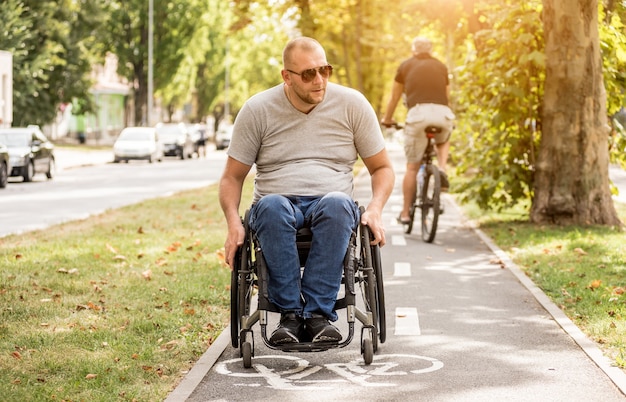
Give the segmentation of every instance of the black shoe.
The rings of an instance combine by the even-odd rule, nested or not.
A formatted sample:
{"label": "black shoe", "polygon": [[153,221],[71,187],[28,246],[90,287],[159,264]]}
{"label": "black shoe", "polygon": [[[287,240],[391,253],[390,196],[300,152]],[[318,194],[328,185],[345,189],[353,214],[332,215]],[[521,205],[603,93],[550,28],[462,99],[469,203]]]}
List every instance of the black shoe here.
{"label": "black shoe", "polygon": [[449,183],[447,175],[444,171],[440,171],[440,183],[441,191],[443,192],[447,192],[449,188]]}
{"label": "black shoe", "polygon": [[299,335],[302,330],[304,321],[303,321],[302,317],[298,317],[295,313],[283,313],[277,328],[272,334],[269,341],[273,344],[278,345],[295,343],[299,343]]}
{"label": "black shoe", "polygon": [[311,338],[313,343],[320,342],[339,342],[342,338],[341,334],[336,327],[329,323],[328,319],[322,316],[316,316],[311,318],[305,319],[305,329]]}

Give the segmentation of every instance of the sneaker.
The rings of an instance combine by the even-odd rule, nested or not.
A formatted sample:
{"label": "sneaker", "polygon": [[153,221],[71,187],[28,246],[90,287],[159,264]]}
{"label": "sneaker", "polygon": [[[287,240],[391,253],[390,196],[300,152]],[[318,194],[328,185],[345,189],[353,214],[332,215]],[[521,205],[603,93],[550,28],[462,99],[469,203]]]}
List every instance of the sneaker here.
{"label": "sneaker", "polygon": [[297,316],[295,313],[283,313],[277,328],[272,334],[269,341],[273,344],[278,345],[295,343],[299,343],[299,334],[301,331],[304,323],[302,317]]}
{"label": "sneaker", "polygon": [[322,316],[315,316],[311,318],[305,319],[305,329],[310,336],[313,343],[320,342],[339,342],[342,338],[340,331],[336,327],[329,323],[328,319]]}
{"label": "sneaker", "polygon": [[444,171],[440,171],[440,175],[441,191],[443,192],[447,192],[449,188],[449,183],[447,175]]}

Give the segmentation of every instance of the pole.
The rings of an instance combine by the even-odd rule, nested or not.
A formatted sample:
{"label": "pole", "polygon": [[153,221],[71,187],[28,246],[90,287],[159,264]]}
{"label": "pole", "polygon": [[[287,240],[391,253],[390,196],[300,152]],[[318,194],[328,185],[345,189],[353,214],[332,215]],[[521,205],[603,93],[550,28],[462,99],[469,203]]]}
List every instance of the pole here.
{"label": "pole", "polygon": [[150,128],[152,125],[153,95],[153,0],[149,0],[149,22],[148,45],[148,91],[147,98],[147,124]]}

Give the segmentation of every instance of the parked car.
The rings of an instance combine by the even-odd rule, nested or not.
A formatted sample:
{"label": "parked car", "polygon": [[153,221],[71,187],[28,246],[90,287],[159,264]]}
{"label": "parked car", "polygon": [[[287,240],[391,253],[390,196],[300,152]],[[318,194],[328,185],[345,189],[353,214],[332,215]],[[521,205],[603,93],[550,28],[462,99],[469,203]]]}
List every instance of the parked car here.
{"label": "parked car", "polygon": [[194,151],[197,155],[199,152],[199,147],[204,146],[207,138],[207,126],[204,124],[196,124],[187,124],[186,127],[189,132],[194,143]]}
{"label": "parked car", "polygon": [[7,148],[4,144],[0,143],[0,188],[5,188],[7,184],[8,180],[9,173],[11,169],[9,152]]}
{"label": "parked car", "polygon": [[176,156],[181,159],[192,158],[194,153],[194,143],[184,123],[158,123],[156,126],[156,131],[163,144],[164,154],[166,156]]}
{"label": "parked car", "polygon": [[215,137],[216,149],[221,150],[228,148],[232,136],[233,126],[231,125],[220,125],[216,133]]}
{"label": "parked car", "polygon": [[161,162],[164,156],[163,144],[159,138],[155,128],[151,127],[128,127],[123,129],[113,145],[114,163],[118,163],[122,161],[128,162],[130,160],[146,160],[151,163],[155,161]]}
{"label": "parked car", "polygon": [[8,149],[10,157],[11,170],[10,176],[21,176],[24,182],[30,182],[36,173],[44,173],[48,179],[52,179],[54,174],[55,168],[54,146],[41,131],[38,126],[33,125],[28,127],[12,128],[6,128],[0,129],[0,143],[3,143]]}

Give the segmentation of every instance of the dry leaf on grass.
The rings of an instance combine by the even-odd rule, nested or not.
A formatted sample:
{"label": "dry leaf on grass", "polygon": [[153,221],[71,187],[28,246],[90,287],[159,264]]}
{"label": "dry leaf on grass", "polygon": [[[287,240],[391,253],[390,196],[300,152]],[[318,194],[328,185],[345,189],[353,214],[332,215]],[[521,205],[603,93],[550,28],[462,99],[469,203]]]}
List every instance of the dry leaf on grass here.
{"label": "dry leaf on grass", "polygon": [[586,253],[583,249],[579,248],[575,248],[573,251],[578,254],[581,255],[587,255],[587,251]]}

